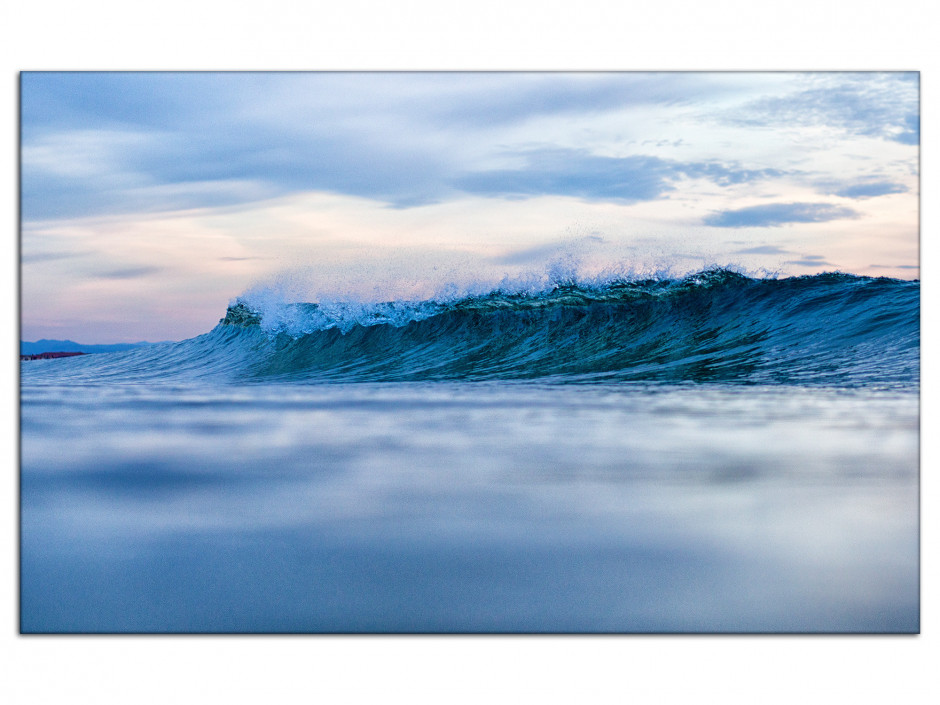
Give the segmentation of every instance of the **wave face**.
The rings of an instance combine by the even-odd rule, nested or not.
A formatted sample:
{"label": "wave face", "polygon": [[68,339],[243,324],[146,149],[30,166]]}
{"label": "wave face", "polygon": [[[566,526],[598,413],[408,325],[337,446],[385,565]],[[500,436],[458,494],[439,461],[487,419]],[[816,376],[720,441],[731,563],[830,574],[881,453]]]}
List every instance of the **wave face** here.
{"label": "wave face", "polygon": [[542,380],[560,382],[717,382],[851,386],[879,385],[915,387],[919,384],[919,282],[834,274],[775,279],[756,279],[718,268],[680,279],[611,282],[600,286],[564,285],[539,293],[497,292],[447,301],[395,302],[379,304],[288,304],[259,310],[240,300],[211,332],[190,340],[127,352],[51,361],[23,363],[23,379],[115,381],[201,379],[268,382],[463,380]]}

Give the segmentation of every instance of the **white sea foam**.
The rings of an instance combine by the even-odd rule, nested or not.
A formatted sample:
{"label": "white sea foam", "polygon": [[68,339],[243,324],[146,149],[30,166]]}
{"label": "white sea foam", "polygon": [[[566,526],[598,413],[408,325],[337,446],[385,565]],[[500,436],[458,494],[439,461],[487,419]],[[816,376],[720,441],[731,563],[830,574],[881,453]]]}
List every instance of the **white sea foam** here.
{"label": "white sea foam", "polygon": [[[562,286],[576,286],[588,289],[601,288],[615,282],[676,280],[704,270],[720,268],[755,278],[775,278],[777,274],[763,269],[751,270],[736,264],[712,263],[701,266],[700,261],[680,258],[671,260],[635,259],[610,262],[590,257],[575,247],[552,250],[552,257],[539,265],[496,265],[467,256],[446,259],[437,264],[420,256],[410,262],[400,258],[379,269],[374,261],[368,260],[355,267],[338,268],[328,264],[287,269],[256,283],[230,303],[241,303],[262,317],[261,328],[270,335],[282,332],[295,336],[336,327],[346,332],[354,326],[387,323],[399,326],[435,315],[444,305],[497,292],[506,295],[539,296]],[[316,304],[316,308],[300,304]]]}

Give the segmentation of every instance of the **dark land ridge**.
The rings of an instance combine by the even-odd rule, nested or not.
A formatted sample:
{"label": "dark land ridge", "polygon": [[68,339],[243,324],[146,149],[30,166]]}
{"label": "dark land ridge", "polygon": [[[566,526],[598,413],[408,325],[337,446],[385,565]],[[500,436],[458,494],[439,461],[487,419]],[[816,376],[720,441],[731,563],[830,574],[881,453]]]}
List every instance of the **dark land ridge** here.
{"label": "dark land ridge", "polygon": [[42,353],[21,355],[20,357],[21,361],[43,359],[50,359],[87,354],[83,352],[44,352]]}

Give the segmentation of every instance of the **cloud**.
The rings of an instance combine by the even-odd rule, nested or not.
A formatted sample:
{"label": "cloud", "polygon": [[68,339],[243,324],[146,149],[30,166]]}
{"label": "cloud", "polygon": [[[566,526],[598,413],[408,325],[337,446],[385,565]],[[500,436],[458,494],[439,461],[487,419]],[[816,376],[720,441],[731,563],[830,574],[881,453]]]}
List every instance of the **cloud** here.
{"label": "cloud", "polygon": [[[156,73],[26,73],[22,75],[22,213],[25,221],[97,214],[186,209],[243,204],[305,191],[321,191],[361,197],[402,208],[438,203],[467,193],[504,198],[558,195],[628,204],[660,198],[674,190],[680,179],[704,179],[723,187],[794,175],[748,156],[749,167],[729,159],[671,160],[655,155],[658,148],[693,150],[702,145],[681,127],[692,112],[736,104],[734,124],[746,128],[769,125],[831,125],[913,144],[919,141],[917,74],[822,74],[813,76],[674,73],[525,74],[377,73]],[[611,157],[569,145],[621,150],[646,135],[650,153]],[[768,98],[747,102],[757,85]],[[553,146],[522,149],[523,143]],[[872,197],[857,189],[853,198]]]}
{"label": "cloud", "polygon": [[626,203],[655,199],[673,187],[666,180],[673,172],[663,160],[654,157],[636,156],[621,158],[599,157],[577,150],[546,149],[526,155],[528,164],[523,169],[495,170],[465,175],[455,181],[455,187],[474,194],[509,197],[526,197],[552,194],[578,197],[590,200],[610,200]]}
{"label": "cloud", "polygon": [[732,74],[711,73],[652,72],[497,72],[361,72],[24,72],[21,77],[23,122],[33,131],[60,127],[118,129],[132,125],[164,130],[197,129],[217,125],[226,129],[234,120],[246,126],[288,127],[297,137],[320,126],[327,131],[343,124],[376,126],[408,123],[426,130],[453,127],[461,130],[525,123],[536,117],[579,114],[589,115],[644,106],[683,106],[749,90]]}
{"label": "cloud", "polygon": [[250,84],[244,75],[220,73],[102,72],[24,72],[21,76],[21,114],[25,137],[57,131],[61,129],[76,130],[172,129],[201,123],[209,117],[237,104]]}
{"label": "cloud", "polygon": [[[450,74],[430,76],[428,80],[439,80],[442,86],[458,84],[449,94],[445,90],[435,94],[433,101],[424,105],[424,112],[436,122],[451,125],[491,126],[525,121],[544,116],[569,115],[576,113],[596,114],[600,112],[655,105],[676,107],[739,90],[720,74],[673,73],[665,73],[509,74],[464,74],[457,83]],[[669,140],[674,145],[682,140]]]}
{"label": "cloud", "polygon": [[144,277],[156,273],[163,271],[164,267],[150,266],[142,266],[138,267],[134,267],[111,270],[95,273],[96,277],[108,279],[128,279]]}
{"label": "cloud", "polygon": [[[70,174],[50,168],[49,161],[37,162],[31,149],[23,148],[22,211],[26,220],[112,213],[173,210],[243,204],[303,191],[325,191],[369,198],[401,206],[418,205],[437,201],[445,189],[442,169],[447,161],[419,152],[409,153],[391,146],[371,150],[366,142],[342,135],[314,136],[293,143],[287,135],[265,134],[226,134],[223,126],[216,135],[208,136],[152,133],[134,145],[102,145],[102,150],[119,155],[113,163],[94,174]],[[56,134],[57,142],[75,145],[76,135],[69,133]],[[57,156],[63,163],[74,158],[66,147]]]}
{"label": "cloud", "polygon": [[165,210],[243,203],[301,191],[326,191],[378,200],[401,208],[437,202],[452,193],[448,183],[468,166],[468,156],[461,153],[476,131],[525,122],[536,117],[596,113],[635,105],[674,104],[718,90],[720,81],[688,74],[529,74],[139,73],[24,73],[21,78],[23,211],[26,220],[142,210]]}
{"label": "cloud", "polygon": [[822,256],[816,255],[806,255],[803,259],[795,260],[790,260],[783,263],[787,264],[807,267],[828,266],[836,267],[837,265],[825,260]]}
{"label": "cloud", "polygon": [[919,114],[908,114],[904,120],[904,129],[894,134],[892,139],[903,144],[915,145],[919,145],[920,141],[920,118]]}
{"label": "cloud", "polygon": [[842,129],[856,135],[875,137],[910,145],[919,145],[919,74],[915,72],[877,73],[873,72],[839,73],[822,72],[801,77],[800,86],[806,86],[786,94],[764,98],[751,102],[725,114],[724,119],[733,124],[760,126],[782,125],[797,126],[822,126]]}
{"label": "cloud", "polygon": [[907,192],[908,188],[902,184],[886,181],[880,181],[878,182],[872,182],[860,183],[844,187],[840,189],[827,192],[845,198],[860,199],[864,199],[887,195]]}
{"label": "cloud", "polygon": [[23,264],[41,263],[46,262],[84,257],[90,256],[94,252],[88,251],[63,251],[59,252],[51,252],[27,254],[22,254],[20,259]]}
{"label": "cloud", "polygon": [[[360,196],[404,206],[433,202],[441,196],[451,151],[425,139],[428,131],[416,129],[417,111],[401,116],[407,107],[407,95],[386,111],[382,99],[363,89],[382,82],[382,75],[260,74],[137,74],[24,74],[22,81],[22,212],[25,220],[99,214],[218,206],[255,201],[296,192],[318,190]],[[295,109],[290,97],[292,86],[303,99]]]}
{"label": "cloud", "polygon": [[735,251],[734,254],[788,254],[792,251],[783,249],[777,246],[757,246],[755,247],[747,248]]}
{"label": "cloud", "polygon": [[639,109],[672,110],[751,90],[733,75],[682,73],[514,74],[468,73],[34,73],[22,74],[22,212],[25,220],[242,204],[304,191],[323,191],[373,199],[400,209],[440,202],[463,192],[510,197],[557,194],[630,202],[655,198],[671,188],[666,182],[681,174],[729,185],[780,174],[771,169],[753,171],[719,163],[674,164],[639,154],[619,160],[568,150],[528,154],[532,174],[478,168],[502,154],[518,154],[519,134],[505,133],[525,125],[526,140],[538,141],[544,134],[531,129],[533,119],[561,117],[591,127],[598,116]]}
{"label": "cloud", "polygon": [[784,172],[774,169],[747,169],[718,162],[681,162],[644,155],[621,157],[598,156],[583,150],[547,148],[517,154],[526,161],[524,168],[483,171],[465,175],[455,180],[453,186],[471,193],[496,197],[529,197],[547,195],[573,196],[587,200],[601,200],[628,203],[653,200],[675,189],[674,182],[682,178],[704,178],[723,186],[782,176]]}
{"label": "cloud", "polygon": [[787,203],[785,204],[769,204],[718,212],[706,217],[703,222],[708,226],[733,228],[742,227],[772,227],[790,223],[806,223],[825,222],[833,220],[859,217],[858,213],[850,208],[821,203]]}

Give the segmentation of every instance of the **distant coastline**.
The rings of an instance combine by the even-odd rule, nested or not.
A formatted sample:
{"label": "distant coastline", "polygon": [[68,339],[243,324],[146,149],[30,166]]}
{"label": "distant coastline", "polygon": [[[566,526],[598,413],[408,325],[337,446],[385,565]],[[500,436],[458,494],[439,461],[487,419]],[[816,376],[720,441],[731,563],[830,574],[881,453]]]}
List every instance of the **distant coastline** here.
{"label": "distant coastline", "polygon": [[68,357],[88,354],[83,352],[41,352],[43,353],[29,354],[21,354],[20,361],[43,359],[51,359],[64,357]]}

